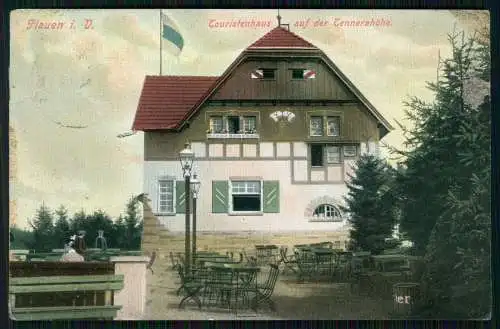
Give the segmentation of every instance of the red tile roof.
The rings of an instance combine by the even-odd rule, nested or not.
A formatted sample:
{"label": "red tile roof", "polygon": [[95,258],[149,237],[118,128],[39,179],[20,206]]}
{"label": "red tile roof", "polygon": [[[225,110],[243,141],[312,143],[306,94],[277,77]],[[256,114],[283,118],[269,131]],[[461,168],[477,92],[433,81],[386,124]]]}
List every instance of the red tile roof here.
{"label": "red tile roof", "polygon": [[248,49],[257,48],[305,48],[318,49],[317,47],[295,34],[291,32],[287,29],[283,27],[277,27],[272,30],[256,41],[248,47]]}
{"label": "red tile roof", "polygon": [[[207,76],[146,76],[132,130],[148,130],[177,129],[182,128],[182,123],[192,115],[214,91],[223,82],[245,57],[244,51],[228,68],[221,77]],[[362,101],[383,124],[389,130],[393,129],[390,125],[340,71],[330,59],[316,47],[283,27],[276,27],[248,47],[249,51],[268,48],[310,49],[320,51],[327,63],[332,69]]]}
{"label": "red tile roof", "polygon": [[218,77],[208,76],[146,76],[140,98],[138,107],[132,129],[137,130],[160,129],[170,129],[175,128],[182,119],[191,109],[210,89]]}

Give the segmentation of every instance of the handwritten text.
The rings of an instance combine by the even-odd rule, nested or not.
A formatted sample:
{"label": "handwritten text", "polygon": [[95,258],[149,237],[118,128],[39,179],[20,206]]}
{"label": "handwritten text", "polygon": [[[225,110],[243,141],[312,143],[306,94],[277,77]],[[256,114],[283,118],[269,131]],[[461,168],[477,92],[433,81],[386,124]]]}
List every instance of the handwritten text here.
{"label": "handwritten text", "polygon": [[86,30],[93,29],[93,19],[83,19],[83,21],[78,22],[74,20],[69,21],[53,20],[51,21],[35,19],[30,19],[27,21],[26,30],[61,30],[68,29],[70,30],[78,28],[76,27],[82,28]]}

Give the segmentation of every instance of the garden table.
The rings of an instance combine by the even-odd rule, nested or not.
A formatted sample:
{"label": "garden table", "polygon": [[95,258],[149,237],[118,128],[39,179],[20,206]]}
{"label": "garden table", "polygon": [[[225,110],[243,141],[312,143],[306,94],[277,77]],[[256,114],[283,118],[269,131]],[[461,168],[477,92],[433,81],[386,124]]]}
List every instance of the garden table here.
{"label": "garden table", "polygon": [[278,250],[279,250],[278,246],[274,245],[255,245],[256,253],[257,260],[259,264],[262,264],[266,262],[271,262],[275,263],[276,261],[276,256],[278,256]]}
{"label": "garden table", "polygon": [[[207,263],[206,265],[210,270],[210,271],[205,282],[205,289],[203,298],[203,303],[206,304],[210,301],[210,294],[215,293],[217,300],[228,306],[228,308],[237,310],[239,306],[250,306],[244,303],[250,301],[246,300],[246,294],[250,291],[257,291],[257,273],[260,272],[260,268],[241,264]],[[242,304],[238,303],[238,298],[242,296]]]}
{"label": "garden table", "polygon": [[326,271],[328,275],[333,275],[333,269],[335,262],[336,254],[332,249],[326,248],[315,248],[311,250],[313,254],[314,253],[316,257],[316,272],[317,276],[321,275],[323,271],[327,270]]}
{"label": "garden table", "polygon": [[225,256],[221,256],[217,257],[209,257],[211,258],[200,257],[196,258],[196,264],[201,267],[205,266],[206,263],[223,264],[228,263],[232,263],[232,260]]}
{"label": "garden table", "polygon": [[375,269],[384,272],[395,267],[399,269],[403,267],[407,268],[409,265],[409,257],[415,257],[411,256],[399,254],[383,254],[381,255],[377,255],[371,256],[374,262]]}

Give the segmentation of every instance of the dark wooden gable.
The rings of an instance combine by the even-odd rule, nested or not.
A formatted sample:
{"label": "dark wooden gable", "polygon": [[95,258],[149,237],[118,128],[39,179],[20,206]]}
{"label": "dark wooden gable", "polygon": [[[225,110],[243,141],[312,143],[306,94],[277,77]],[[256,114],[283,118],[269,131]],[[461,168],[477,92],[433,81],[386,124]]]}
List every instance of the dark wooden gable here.
{"label": "dark wooden gable", "polygon": [[[327,66],[320,58],[262,58],[250,57],[242,63],[233,71],[231,75],[212,97],[212,100],[288,100],[357,100],[353,94],[345,85]],[[258,79],[252,78],[252,72],[264,69],[274,69],[274,78],[266,78]],[[298,79],[293,77],[293,70],[310,70],[314,72],[316,78],[302,79]]]}

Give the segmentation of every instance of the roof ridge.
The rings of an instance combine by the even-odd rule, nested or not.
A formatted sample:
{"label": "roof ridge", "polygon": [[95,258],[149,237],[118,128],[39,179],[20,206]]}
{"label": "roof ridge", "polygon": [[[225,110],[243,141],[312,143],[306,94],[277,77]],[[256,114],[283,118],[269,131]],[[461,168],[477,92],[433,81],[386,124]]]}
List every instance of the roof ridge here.
{"label": "roof ridge", "polygon": [[[269,31],[260,38],[248,46],[246,49],[263,48],[269,47],[292,48],[300,48],[319,49],[318,47],[303,38],[297,34],[287,29],[282,26],[278,26],[273,29]],[[294,39],[290,39],[291,36]]]}
{"label": "roof ridge", "polygon": [[221,76],[215,75],[146,75],[146,77],[151,78],[169,78],[173,77],[190,78],[218,78]]}

